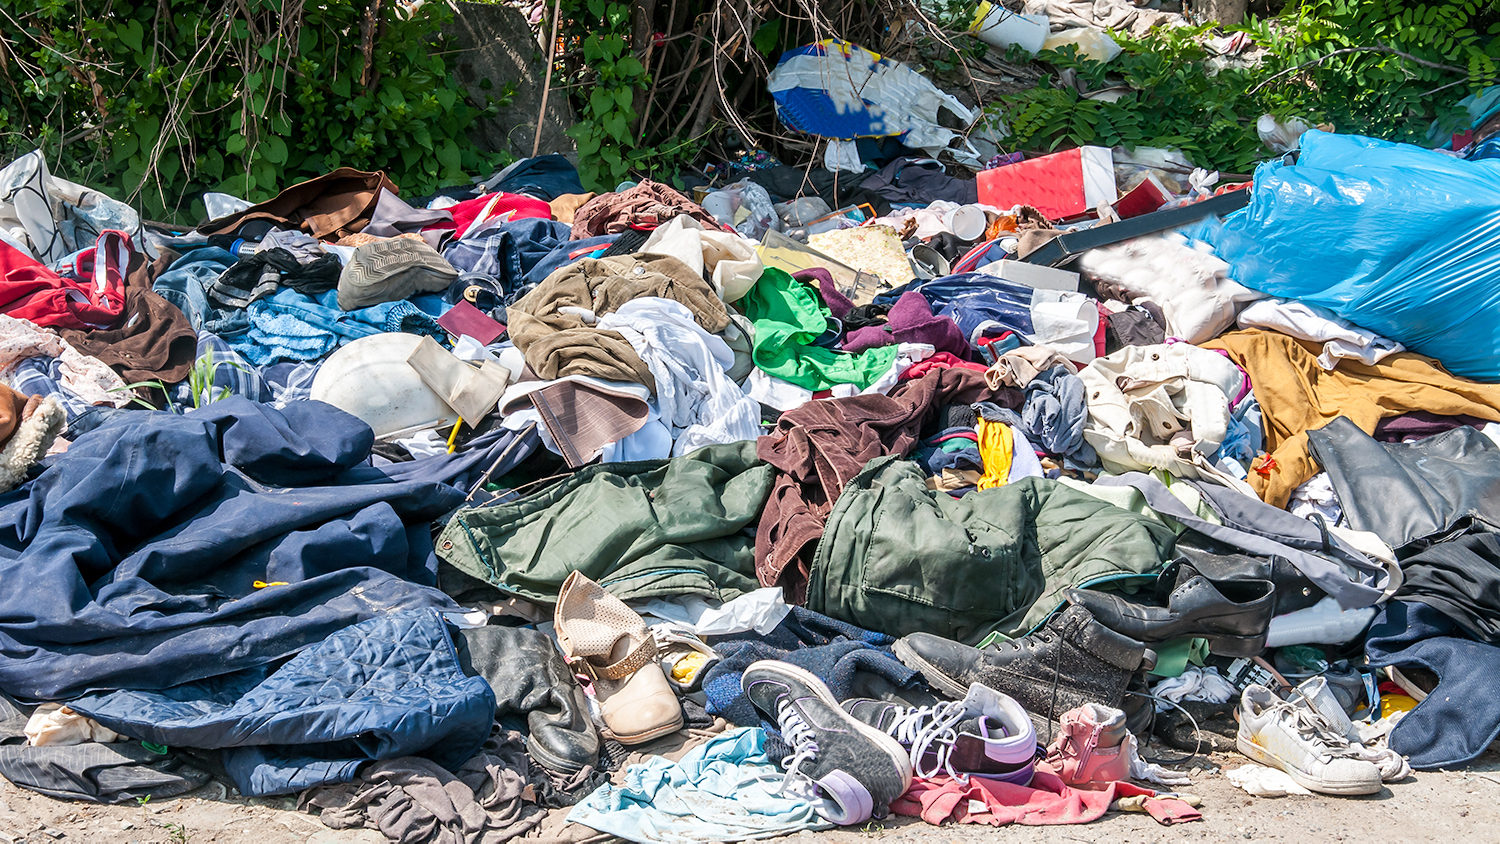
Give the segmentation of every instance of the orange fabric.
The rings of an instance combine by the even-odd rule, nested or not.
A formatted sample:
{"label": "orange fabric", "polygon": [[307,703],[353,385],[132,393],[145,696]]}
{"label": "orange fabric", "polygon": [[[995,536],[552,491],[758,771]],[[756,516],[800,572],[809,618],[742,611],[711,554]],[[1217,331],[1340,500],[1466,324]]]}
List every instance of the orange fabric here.
{"label": "orange fabric", "polygon": [[1467,415],[1500,422],[1500,385],[1482,384],[1448,374],[1434,359],[1412,353],[1392,354],[1373,366],[1344,359],[1334,371],[1324,371],[1316,361],[1322,345],[1301,341],[1275,332],[1250,330],[1228,333],[1201,346],[1208,349],[1224,351],[1248,373],[1263,414],[1266,452],[1253,463],[1248,481],[1265,502],[1284,509],[1293,490],[1321,471],[1308,452],[1306,431],[1319,429],[1339,416],[1346,416],[1366,433],[1373,433],[1379,419],[1419,410],[1446,416]]}

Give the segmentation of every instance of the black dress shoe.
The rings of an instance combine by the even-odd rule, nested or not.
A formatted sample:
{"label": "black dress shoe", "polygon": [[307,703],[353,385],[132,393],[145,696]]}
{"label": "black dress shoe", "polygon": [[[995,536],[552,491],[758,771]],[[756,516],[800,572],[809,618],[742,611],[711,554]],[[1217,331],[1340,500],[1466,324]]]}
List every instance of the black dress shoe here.
{"label": "black dress shoe", "polygon": [[1177,584],[1167,597],[1165,607],[1132,602],[1118,595],[1082,589],[1067,589],[1062,593],[1068,602],[1088,609],[1099,623],[1118,633],[1151,644],[1188,636],[1206,638],[1212,653],[1232,657],[1252,657],[1264,649],[1268,627],[1275,609],[1274,587],[1269,580],[1236,580],[1214,583],[1188,566],[1183,566],[1179,573]]}

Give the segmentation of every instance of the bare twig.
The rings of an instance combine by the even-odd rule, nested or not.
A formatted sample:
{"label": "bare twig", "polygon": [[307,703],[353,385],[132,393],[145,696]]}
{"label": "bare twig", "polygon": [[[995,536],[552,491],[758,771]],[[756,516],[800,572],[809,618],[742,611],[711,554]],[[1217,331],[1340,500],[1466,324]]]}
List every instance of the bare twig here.
{"label": "bare twig", "polygon": [[1423,66],[1468,75],[1469,71],[1465,68],[1425,60],[1385,45],[1368,47],[1352,47],[1335,50],[1323,56],[1281,71],[1258,83],[1247,91],[1247,95],[1252,95],[1273,81],[1281,77],[1309,67],[1315,66],[1338,56],[1359,53],[1373,53],[1393,55]]}
{"label": "bare twig", "polygon": [[545,124],[547,107],[553,71],[553,55],[556,45],[560,15],[560,8],[561,0],[555,0],[554,4],[551,36],[547,45],[544,82],[531,157],[537,157],[539,150],[543,127]]}

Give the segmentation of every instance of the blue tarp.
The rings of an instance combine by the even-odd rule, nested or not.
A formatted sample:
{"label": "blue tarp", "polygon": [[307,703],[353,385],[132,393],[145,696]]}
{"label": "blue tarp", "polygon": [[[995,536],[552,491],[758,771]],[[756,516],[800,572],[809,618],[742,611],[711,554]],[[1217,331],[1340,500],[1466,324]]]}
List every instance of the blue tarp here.
{"label": "blue tarp", "polygon": [[1190,233],[1214,246],[1219,256],[1232,265],[1231,276],[1246,287],[1328,308],[1346,319],[1436,359],[1453,374],[1478,380],[1500,381],[1500,160],[1466,161],[1418,147],[1357,136],[1329,134],[1314,130],[1303,134],[1298,163],[1269,162],[1256,169],[1251,204],[1220,222],[1208,220]]}

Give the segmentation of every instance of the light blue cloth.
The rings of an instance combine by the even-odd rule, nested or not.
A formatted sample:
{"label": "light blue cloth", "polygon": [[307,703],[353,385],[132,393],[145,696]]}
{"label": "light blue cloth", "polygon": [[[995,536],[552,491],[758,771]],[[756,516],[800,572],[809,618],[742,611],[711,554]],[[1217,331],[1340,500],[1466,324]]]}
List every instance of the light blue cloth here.
{"label": "light blue cloth", "polygon": [[234,349],[256,366],[265,366],[284,361],[307,361],[321,359],[341,345],[359,338],[385,332],[401,332],[442,338],[445,334],[435,320],[449,307],[435,295],[423,294],[404,301],[389,302],[346,312],[337,305],[337,289],[312,297],[290,288],[283,288],[274,295],[252,303],[248,309],[251,328],[243,341],[230,343]]}
{"label": "light blue cloth", "polygon": [[567,819],[628,840],[640,842],[684,842],[729,841],[767,838],[832,826],[817,814],[817,803],[776,793],[784,773],[765,756],[765,731],[757,726],[732,730],[689,752],[676,764],[660,756],[626,770],[624,786],[603,785],[575,806]]}

